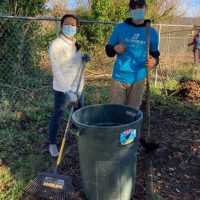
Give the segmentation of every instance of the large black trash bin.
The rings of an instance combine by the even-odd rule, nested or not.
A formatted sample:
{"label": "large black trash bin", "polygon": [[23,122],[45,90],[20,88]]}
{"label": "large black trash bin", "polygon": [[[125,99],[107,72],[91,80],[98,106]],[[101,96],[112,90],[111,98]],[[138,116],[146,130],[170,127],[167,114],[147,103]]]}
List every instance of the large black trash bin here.
{"label": "large black trash bin", "polygon": [[107,104],[105,105],[95,105],[82,108],[75,112],[72,118],[79,131],[77,133],[78,139],[79,157],[81,169],[82,180],[84,193],[89,200],[130,200],[131,197],[135,189],[136,175],[137,151],[141,124],[143,116],[142,112],[128,106],[112,104]]}

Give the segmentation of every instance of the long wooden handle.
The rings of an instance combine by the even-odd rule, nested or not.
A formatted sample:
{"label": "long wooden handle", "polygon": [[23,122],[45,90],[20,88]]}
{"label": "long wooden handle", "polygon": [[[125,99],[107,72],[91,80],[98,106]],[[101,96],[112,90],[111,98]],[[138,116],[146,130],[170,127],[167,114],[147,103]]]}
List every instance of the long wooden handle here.
{"label": "long wooden handle", "polygon": [[[150,105],[150,71],[148,67],[147,68],[146,88],[146,109],[147,127],[147,142],[151,141],[150,140],[150,128],[151,124]],[[151,155],[146,155],[147,157],[146,159],[148,171],[147,172],[147,180],[146,184],[147,190],[147,200],[152,200],[153,194],[153,165],[151,157]],[[146,48],[147,60],[149,59],[150,45],[150,24],[148,21],[146,24]]]}
{"label": "long wooden handle", "polygon": [[[146,87],[146,110],[147,126],[147,140],[151,139],[150,138],[150,116],[151,118],[150,113],[150,79],[149,81],[150,77],[150,72],[148,67],[147,66],[147,70]],[[146,48],[147,60],[149,59],[150,41],[150,24],[148,21],[146,24]]]}

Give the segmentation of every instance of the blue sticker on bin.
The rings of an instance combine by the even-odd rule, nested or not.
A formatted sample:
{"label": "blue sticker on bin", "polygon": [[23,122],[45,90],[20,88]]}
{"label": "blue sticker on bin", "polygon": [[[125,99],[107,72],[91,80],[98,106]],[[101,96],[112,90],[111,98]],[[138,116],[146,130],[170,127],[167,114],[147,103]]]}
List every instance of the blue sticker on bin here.
{"label": "blue sticker on bin", "polygon": [[136,129],[130,129],[128,130],[127,130],[120,134],[120,141],[121,145],[126,145],[132,143],[136,137]]}

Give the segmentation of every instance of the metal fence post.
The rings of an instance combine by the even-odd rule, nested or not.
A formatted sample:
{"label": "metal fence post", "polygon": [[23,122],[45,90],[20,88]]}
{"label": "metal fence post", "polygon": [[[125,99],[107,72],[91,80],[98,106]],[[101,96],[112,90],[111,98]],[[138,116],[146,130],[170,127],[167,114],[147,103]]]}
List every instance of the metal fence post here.
{"label": "metal fence post", "polygon": [[56,26],[56,37],[60,36],[59,35],[59,18],[57,16],[55,20]]}
{"label": "metal fence post", "polygon": [[184,36],[183,41],[183,49],[186,49],[186,39],[184,35],[183,38]]}
{"label": "metal fence post", "polygon": [[168,51],[168,57],[170,53],[170,52],[171,38],[171,33],[169,33],[168,36],[168,48],[167,53]]}
{"label": "metal fence post", "polygon": [[[161,30],[162,26],[160,25],[159,24],[158,37],[159,41],[158,46],[158,50],[160,50],[160,46],[161,36]],[[158,69],[156,66],[156,70],[155,81],[155,88],[157,86],[158,76]]]}

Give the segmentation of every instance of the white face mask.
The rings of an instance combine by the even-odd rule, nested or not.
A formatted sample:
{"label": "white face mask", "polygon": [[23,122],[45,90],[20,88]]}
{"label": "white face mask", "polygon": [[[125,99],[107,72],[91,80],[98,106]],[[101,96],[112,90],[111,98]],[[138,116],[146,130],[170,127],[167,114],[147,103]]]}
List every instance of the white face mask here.
{"label": "white face mask", "polygon": [[145,14],[145,8],[142,8],[138,9],[134,9],[130,11],[131,16],[133,20],[144,20]]}

